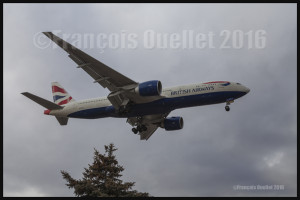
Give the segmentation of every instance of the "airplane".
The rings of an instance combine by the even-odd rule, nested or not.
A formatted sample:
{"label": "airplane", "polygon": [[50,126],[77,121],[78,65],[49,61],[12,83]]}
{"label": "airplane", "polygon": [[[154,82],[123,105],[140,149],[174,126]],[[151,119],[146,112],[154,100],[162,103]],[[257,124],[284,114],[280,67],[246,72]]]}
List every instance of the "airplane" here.
{"label": "airplane", "polygon": [[239,98],[247,94],[251,90],[240,83],[225,81],[216,81],[178,86],[162,89],[162,83],[158,80],[152,80],[140,83],[134,81],[118,72],[92,57],[50,32],[42,32],[49,38],[69,54],[68,56],[79,66],[76,67],[82,69],[86,72],[94,79],[94,83],[100,84],[103,88],[107,88],[110,92],[107,97],[95,98],[77,101],[57,82],[52,82],[53,102],[47,100],[27,92],[20,93],[46,108],[44,115],[54,115],[61,125],[67,125],[69,118],[93,119],[109,117],[122,118],[127,118],[127,122],[133,127],[132,132],[140,135],[140,140],[148,140],[150,137],[159,127],[169,131],[179,130],[183,128],[184,122],[181,116],[168,117],[171,111],[182,108],[207,105],[225,103],[225,110],[230,111],[229,105]]}

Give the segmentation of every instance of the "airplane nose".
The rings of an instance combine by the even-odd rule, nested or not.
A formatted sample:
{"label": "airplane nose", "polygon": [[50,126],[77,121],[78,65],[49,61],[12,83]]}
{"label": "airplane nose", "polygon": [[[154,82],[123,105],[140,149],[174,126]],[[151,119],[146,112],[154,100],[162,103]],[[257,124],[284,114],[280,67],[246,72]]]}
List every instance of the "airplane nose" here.
{"label": "airplane nose", "polygon": [[250,92],[250,89],[246,87],[245,88],[245,92],[248,93]]}

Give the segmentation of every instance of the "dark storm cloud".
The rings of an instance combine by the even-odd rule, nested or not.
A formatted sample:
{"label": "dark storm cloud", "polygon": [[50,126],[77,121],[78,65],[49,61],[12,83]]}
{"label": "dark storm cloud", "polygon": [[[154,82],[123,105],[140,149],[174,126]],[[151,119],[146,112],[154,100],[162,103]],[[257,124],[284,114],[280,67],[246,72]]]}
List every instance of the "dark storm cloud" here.
{"label": "dark storm cloud", "polygon": [[[116,153],[119,163],[124,166],[123,179],[136,182],[135,189],[156,196],[296,196],[296,190],[296,69],[296,4],[161,4],[132,5],[120,4],[4,4],[4,11],[4,185],[4,196],[72,196],[72,190],[68,190],[60,174],[59,170],[67,170],[74,178],[81,178],[84,167],[91,163],[94,147],[103,153],[104,145],[113,142],[119,150]],[[38,49],[33,43],[33,37],[37,32],[59,30],[59,34],[68,33],[119,33],[123,30],[138,35],[138,47],[134,49],[108,49],[86,48],[84,51],[120,72],[137,81],[156,79],[162,80],[163,86],[168,86],[218,80],[224,80],[241,82],[251,89],[250,93],[232,104],[230,112],[225,112],[223,104],[177,110],[172,112],[170,116],[182,116],[186,122],[182,131],[168,132],[160,129],[147,141],[140,141],[138,136],[131,133],[131,127],[125,123],[125,119],[111,119],[85,120],[71,119],[66,127],[60,127],[55,118],[43,115],[43,108],[19,94],[28,91],[48,99],[52,99],[50,85],[52,81],[59,81],[76,100],[107,95],[108,91],[93,83],[92,79],[75,65],[60,48]],[[216,48],[192,49],[147,49],[143,47],[143,34],[148,29],[163,33],[180,33],[185,29],[203,33],[213,32],[218,35],[214,38]],[[266,30],[266,47],[262,49],[223,49],[217,48],[223,38],[218,36],[222,30],[236,30],[236,28],[246,33],[250,30]],[[235,185],[247,186],[252,185],[284,185],[284,190],[234,190]]]}

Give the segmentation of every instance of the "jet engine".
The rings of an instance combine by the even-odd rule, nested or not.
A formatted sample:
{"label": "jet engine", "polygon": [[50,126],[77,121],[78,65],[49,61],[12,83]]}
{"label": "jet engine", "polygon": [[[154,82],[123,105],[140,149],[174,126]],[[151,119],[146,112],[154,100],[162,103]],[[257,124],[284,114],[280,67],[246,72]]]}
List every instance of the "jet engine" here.
{"label": "jet engine", "polygon": [[151,80],[153,81],[142,82],[144,83],[139,83],[139,85],[135,88],[135,92],[137,93],[141,96],[159,96],[161,94],[162,90],[162,85],[160,81],[158,80]]}
{"label": "jet engine", "polygon": [[182,117],[172,117],[164,119],[163,124],[163,128],[164,126],[165,130],[178,130],[183,128],[184,122]]}

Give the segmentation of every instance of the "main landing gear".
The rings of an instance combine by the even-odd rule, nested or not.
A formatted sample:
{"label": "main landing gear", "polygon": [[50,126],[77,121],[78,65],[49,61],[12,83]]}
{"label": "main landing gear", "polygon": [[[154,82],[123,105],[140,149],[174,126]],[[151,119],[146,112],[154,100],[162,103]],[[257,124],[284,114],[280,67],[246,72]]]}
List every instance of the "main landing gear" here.
{"label": "main landing gear", "polygon": [[132,132],[135,134],[137,134],[139,132],[146,131],[147,129],[148,128],[144,125],[139,125],[135,128],[132,128]]}
{"label": "main landing gear", "polygon": [[230,106],[229,108],[230,103],[233,103],[235,101],[233,100],[235,99],[231,98],[227,100],[226,103],[225,109],[226,111],[230,111]]}

